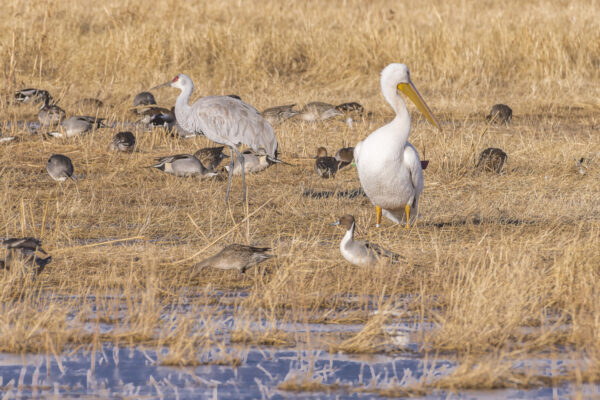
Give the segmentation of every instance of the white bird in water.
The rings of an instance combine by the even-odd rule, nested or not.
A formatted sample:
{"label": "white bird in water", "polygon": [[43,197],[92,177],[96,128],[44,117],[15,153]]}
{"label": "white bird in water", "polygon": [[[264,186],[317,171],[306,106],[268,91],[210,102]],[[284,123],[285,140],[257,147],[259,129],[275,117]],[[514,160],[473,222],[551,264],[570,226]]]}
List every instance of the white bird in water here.
{"label": "white bird in water", "polygon": [[255,108],[240,100],[227,96],[210,96],[201,98],[190,106],[189,101],[194,86],[190,77],[184,74],[179,74],[171,81],[155,87],[151,90],[168,86],[178,88],[181,92],[176,101],[175,110],[176,119],[183,130],[197,134],[201,133],[214,142],[229,146],[231,150],[231,158],[226,196],[225,201],[228,202],[233,170],[234,160],[233,153],[235,152],[242,165],[243,200],[245,201],[246,195],[245,175],[243,166],[244,158],[236,147],[243,144],[251,148],[255,153],[266,156],[271,160],[276,161],[278,143],[273,128]]}
{"label": "white bird in water", "polygon": [[408,141],[410,130],[410,117],[404,101],[398,92],[403,92],[417,107],[435,127],[441,130],[437,121],[411,81],[409,71],[406,65],[394,63],[384,68],[381,74],[381,88],[383,96],[396,112],[396,117],[388,124],[371,133],[366,139],[356,145],[354,152],[354,156],[361,185],[366,195],[376,207],[376,225],[380,225],[382,212],[390,220],[397,223],[406,222],[407,229],[417,216],[419,198],[424,186],[423,172],[420,159],[416,150]]}

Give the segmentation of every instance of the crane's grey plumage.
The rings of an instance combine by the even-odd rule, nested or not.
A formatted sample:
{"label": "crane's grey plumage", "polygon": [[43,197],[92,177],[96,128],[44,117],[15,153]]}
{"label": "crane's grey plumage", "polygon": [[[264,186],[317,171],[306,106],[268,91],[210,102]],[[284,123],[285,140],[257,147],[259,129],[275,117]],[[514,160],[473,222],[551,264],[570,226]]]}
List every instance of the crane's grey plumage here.
{"label": "crane's grey plumage", "polygon": [[[189,100],[194,88],[191,78],[184,74],[179,74],[171,81],[152,89],[167,86],[178,88],[181,92],[176,101],[175,114],[178,123],[183,130],[194,133],[201,132],[212,141],[229,146],[231,150],[231,159],[226,197],[227,203],[231,184],[234,160],[233,155],[234,151],[242,164],[245,159],[236,147],[243,144],[251,148],[256,153],[275,160],[278,143],[273,129],[269,122],[253,107],[243,101],[226,96],[209,96],[198,99],[194,104],[190,105]],[[245,202],[246,193],[244,169],[242,165],[242,175],[243,197]]]}

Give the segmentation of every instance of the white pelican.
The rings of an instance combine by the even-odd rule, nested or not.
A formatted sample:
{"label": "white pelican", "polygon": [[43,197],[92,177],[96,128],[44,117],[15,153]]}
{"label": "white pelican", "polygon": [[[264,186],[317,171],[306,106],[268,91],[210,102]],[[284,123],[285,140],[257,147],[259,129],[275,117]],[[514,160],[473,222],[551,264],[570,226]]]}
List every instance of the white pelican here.
{"label": "white pelican", "polygon": [[393,222],[399,223],[406,222],[406,227],[410,228],[410,222],[416,218],[418,209],[418,200],[424,185],[423,173],[419,156],[416,150],[407,140],[410,132],[410,117],[405,104],[398,92],[402,92],[409,98],[434,126],[441,130],[440,126],[410,79],[410,74],[406,65],[395,63],[384,68],[381,74],[381,87],[383,96],[396,112],[396,117],[388,124],[371,133],[366,139],[356,145],[354,155],[360,181],[365,193],[376,207],[376,224],[380,227],[382,210],[384,215]]}

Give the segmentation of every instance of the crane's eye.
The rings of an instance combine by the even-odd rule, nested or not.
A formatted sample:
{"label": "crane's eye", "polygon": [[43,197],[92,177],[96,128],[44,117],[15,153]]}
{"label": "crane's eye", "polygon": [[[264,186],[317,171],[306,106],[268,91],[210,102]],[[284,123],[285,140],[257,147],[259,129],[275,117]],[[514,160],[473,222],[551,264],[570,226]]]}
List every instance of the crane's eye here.
{"label": "crane's eye", "polygon": [[175,76],[172,82],[177,82],[179,80],[179,76]]}

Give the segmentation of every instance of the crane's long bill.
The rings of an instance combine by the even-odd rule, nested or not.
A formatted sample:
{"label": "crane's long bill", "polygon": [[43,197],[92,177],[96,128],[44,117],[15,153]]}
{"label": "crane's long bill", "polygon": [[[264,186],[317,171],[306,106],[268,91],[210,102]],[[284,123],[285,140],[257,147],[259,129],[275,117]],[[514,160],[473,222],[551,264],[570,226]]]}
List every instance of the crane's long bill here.
{"label": "crane's long bill", "polygon": [[439,124],[433,115],[431,111],[425,102],[412,82],[411,83],[410,79],[408,83],[398,83],[397,89],[403,93],[416,105],[419,110],[430,122],[434,126],[441,130],[441,128]]}
{"label": "crane's long bill", "polygon": [[159,88],[168,87],[166,86],[171,86],[171,81],[164,83],[151,88],[148,90],[154,90]]}

